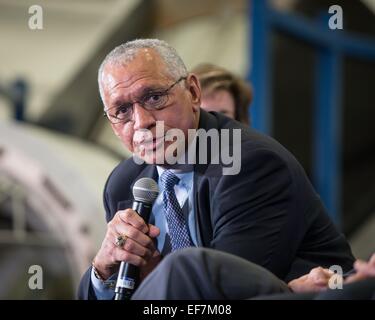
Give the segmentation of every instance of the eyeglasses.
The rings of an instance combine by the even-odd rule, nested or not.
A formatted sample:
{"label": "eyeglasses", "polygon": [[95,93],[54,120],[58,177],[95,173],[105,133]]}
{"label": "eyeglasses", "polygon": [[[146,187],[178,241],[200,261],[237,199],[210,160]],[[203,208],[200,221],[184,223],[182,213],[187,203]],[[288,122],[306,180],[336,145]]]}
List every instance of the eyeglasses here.
{"label": "eyeglasses", "polygon": [[169,91],[178,83],[183,80],[186,80],[187,77],[181,77],[175,82],[166,89],[164,90],[154,90],[142,96],[139,100],[131,102],[125,103],[121,105],[105,110],[104,115],[112,124],[125,123],[132,120],[133,115],[134,105],[137,103],[145,109],[149,111],[153,111],[162,109],[166,105],[168,101],[169,95]]}

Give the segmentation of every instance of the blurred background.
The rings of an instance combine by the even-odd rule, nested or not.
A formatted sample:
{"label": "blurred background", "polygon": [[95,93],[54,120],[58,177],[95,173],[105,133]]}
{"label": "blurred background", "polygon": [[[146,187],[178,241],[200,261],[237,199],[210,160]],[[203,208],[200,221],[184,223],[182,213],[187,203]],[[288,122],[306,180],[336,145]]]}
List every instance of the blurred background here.
{"label": "blurred background", "polygon": [[[97,88],[97,69],[104,56],[117,45],[131,39],[143,37],[155,37],[165,40],[175,47],[190,69],[200,63],[207,62],[222,66],[252,82],[254,90],[254,100],[251,107],[252,126],[271,135],[288,148],[300,161],[322,198],[336,224],[347,236],[357,257],[366,259],[375,249],[375,85],[375,0],[188,0],[0,0],[0,283],[0,299],[74,299],[79,279],[90,263],[104,236],[105,226],[102,192],[107,177],[116,164],[130,155],[120,144],[102,115],[102,107]],[[30,265],[40,265],[43,269],[43,290],[30,290],[28,285]],[[331,30],[328,26],[330,5],[340,5],[343,12],[343,30]],[[43,29],[30,29],[29,20],[35,12],[28,13],[31,5],[40,5],[43,15]]]}

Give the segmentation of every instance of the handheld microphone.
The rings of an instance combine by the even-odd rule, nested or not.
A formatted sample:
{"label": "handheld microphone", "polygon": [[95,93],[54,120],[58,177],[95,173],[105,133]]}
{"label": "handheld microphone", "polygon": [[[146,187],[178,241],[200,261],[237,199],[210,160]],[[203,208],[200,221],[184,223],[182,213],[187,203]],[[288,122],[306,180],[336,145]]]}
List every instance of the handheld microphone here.
{"label": "handheld microphone", "polygon": [[[134,199],[132,209],[138,213],[144,220],[147,224],[150,215],[153,203],[156,199],[158,197],[159,191],[157,183],[152,178],[141,178],[135,182],[132,190]],[[122,261],[120,267],[115,289],[115,300],[129,300],[139,284],[139,268],[129,263]]]}

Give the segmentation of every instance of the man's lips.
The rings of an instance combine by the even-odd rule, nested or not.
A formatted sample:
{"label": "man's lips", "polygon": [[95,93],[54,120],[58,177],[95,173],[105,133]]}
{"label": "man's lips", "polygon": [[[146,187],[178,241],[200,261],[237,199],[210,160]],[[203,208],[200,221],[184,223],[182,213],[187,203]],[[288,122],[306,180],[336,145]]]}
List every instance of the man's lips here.
{"label": "man's lips", "polygon": [[160,145],[164,140],[165,136],[161,136],[159,137],[142,141],[135,142],[135,143],[137,147],[141,147],[141,146],[146,149],[154,149]]}

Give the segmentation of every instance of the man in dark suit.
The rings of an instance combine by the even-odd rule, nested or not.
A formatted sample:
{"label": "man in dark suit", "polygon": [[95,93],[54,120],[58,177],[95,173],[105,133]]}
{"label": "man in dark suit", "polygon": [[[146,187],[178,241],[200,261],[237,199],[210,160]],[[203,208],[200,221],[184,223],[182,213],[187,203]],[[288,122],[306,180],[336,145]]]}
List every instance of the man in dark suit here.
{"label": "man in dark suit", "polygon": [[[217,113],[208,113],[200,109],[200,85],[195,75],[187,73],[186,68],[175,50],[163,41],[146,39],[129,42],[114,49],[103,62],[99,70],[99,86],[106,113],[114,132],[135,156],[119,164],[110,175],[104,189],[104,202],[108,224],[106,236],[91,266],[82,278],[79,291],[79,299],[111,299],[113,295],[113,286],[120,261],[125,261],[140,267],[142,278],[152,271],[163,257],[170,252],[189,246],[208,247],[233,254],[266,268],[279,278],[288,281],[308,273],[312,267],[339,265],[345,270],[350,270],[354,260],[344,236],[338,232],[328,217],[319,197],[313,189],[297,160],[284,148],[272,139]],[[148,224],[131,209],[133,183],[142,177],[150,177],[156,180],[161,192],[154,204]],[[191,131],[197,129],[206,132],[216,132],[219,140],[211,139],[207,145],[197,138],[193,144],[188,137]],[[180,159],[192,151],[199,163],[171,164],[170,158]],[[240,164],[239,171],[228,175],[228,162],[222,157],[233,152],[232,161]],[[172,128],[182,133],[177,140],[169,137]],[[163,121],[163,131],[157,129],[159,121]]]}

